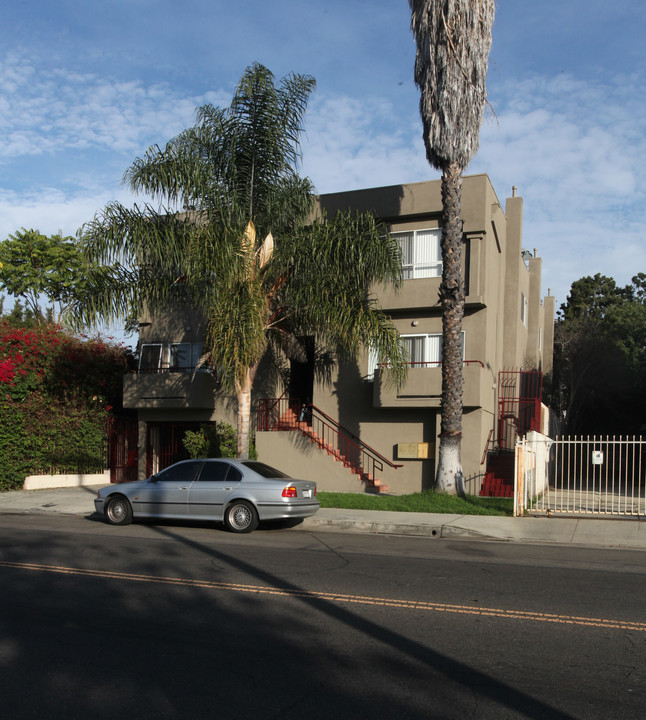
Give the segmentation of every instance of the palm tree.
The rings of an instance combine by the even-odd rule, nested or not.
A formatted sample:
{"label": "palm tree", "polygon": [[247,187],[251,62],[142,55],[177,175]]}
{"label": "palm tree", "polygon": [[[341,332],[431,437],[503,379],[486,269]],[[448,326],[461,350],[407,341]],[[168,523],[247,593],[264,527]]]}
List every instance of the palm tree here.
{"label": "palm tree", "polygon": [[443,227],[441,244],[443,265],[440,295],[443,317],[443,342],[441,428],[436,479],[436,489],[453,494],[465,492],[460,454],[463,390],[461,333],[464,310],[464,287],[461,269],[462,235],[461,202],[462,173],[477,150],[486,95],[485,84],[495,8],[494,0],[409,0],[412,13],[411,25],[417,47],[414,76],[421,93],[420,107],[427,158],[431,165],[442,172]]}
{"label": "palm tree", "polygon": [[238,405],[238,456],[248,456],[252,389],[261,359],[267,355],[300,360],[305,352],[303,338],[314,337],[317,347],[355,358],[363,347],[374,346],[392,370],[395,381],[403,374],[404,360],[395,327],[377,306],[369,288],[375,284],[399,284],[401,276],[401,261],[397,244],[381,231],[372,216],[343,214],[331,219],[315,216],[312,182],[297,175],[300,135],[308,97],[315,84],[310,76],[291,75],[276,83],[271,71],[256,63],[245,71],[228,109],[203,106],[197,112],[197,124],[169,141],[164,149],[153,147],[126,172],[125,179],[134,190],[145,192],[163,203],[159,211],[148,205],[128,209],[117,203],[108,206],[83,228],[82,235],[87,257],[104,268],[93,297],[79,312],[85,322],[131,315],[141,307],[154,307],[157,312],[173,303],[196,307],[208,321],[205,346],[209,361],[235,393]]}

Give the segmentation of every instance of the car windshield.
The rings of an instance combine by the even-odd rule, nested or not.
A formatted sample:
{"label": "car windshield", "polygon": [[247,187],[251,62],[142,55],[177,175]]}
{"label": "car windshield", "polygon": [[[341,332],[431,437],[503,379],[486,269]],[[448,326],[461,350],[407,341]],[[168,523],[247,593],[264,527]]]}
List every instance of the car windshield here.
{"label": "car windshield", "polygon": [[260,475],[266,478],[290,478],[287,474],[270,466],[260,462],[254,461],[244,461],[242,464],[249,468]]}

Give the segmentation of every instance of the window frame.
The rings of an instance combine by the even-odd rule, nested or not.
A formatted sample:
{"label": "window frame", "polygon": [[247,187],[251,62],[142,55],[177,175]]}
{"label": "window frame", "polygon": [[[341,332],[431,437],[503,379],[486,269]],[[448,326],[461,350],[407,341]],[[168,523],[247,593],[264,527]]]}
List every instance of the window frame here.
{"label": "window frame", "polygon": [[[441,241],[442,232],[441,228],[424,228],[412,230],[394,230],[390,231],[390,237],[398,241],[402,256],[402,270],[404,280],[438,278],[442,277],[442,264]],[[422,251],[422,234],[428,234],[434,238],[434,246],[431,250],[426,252],[432,258],[424,258]],[[409,250],[405,250],[402,241],[409,240],[410,244]],[[407,255],[412,256],[409,261]]]}
{"label": "window frame", "polygon": [[[409,360],[409,365],[413,368],[418,367],[441,366],[443,356],[442,339],[442,333],[408,333],[400,336],[400,340],[423,339],[422,353],[423,359],[419,360]],[[437,341],[438,347],[433,349],[432,345]],[[438,360],[429,359],[434,356],[438,356]]]}
{"label": "window frame", "polygon": [[[140,348],[139,363],[139,372],[150,373],[159,373],[162,369],[164,353],[164,343],[142,343]],[[144,360],[144,348],[158,348],[157,362],[156,366],[152,365],[146,366],[142,365],[142,361]]]}
{"label": "window frame", "polygon": [[[400,340],[410,338],[425,338],[424,349],[424,356],[430,356],[428,338],[439,338],[440,344],[440,360],[435,360],[409,361],[409,365],[412,369],[417,368],[441,367],[443,359],[442,346],[442,333],[408,333],[404,334],[400,334]],[[366,379],[370,381],[374,381],[374,373],[379,365],[378,358],[376,352],[373,348],[369,348],[368,357],[368,365]],[[462,359],[463,365],[466,361],[465,351],[466,345],[466,332],[463,328],[461,332],[462,340]]]}
{"label": "window frame", "polygon": [[[175,373],[186,372],[209,372],[208,367],[197,368],[198,364],[203,352],[203,343],[197,342],[183,341],[179,342],[141,343],[138,371],[145,373],[158,373],[171,372]],[[156,365],[144,366],[143,364],[145,349],[157,348]],[[186,364],[181,364],[176,360],[177,356],[175,349],[184,347],[183,353]]]}

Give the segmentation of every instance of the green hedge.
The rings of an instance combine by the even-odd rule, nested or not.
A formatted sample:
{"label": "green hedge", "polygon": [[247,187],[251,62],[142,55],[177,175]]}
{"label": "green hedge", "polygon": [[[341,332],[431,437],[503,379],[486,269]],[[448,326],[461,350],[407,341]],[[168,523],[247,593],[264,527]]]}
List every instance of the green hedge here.
{"label": "green hedge", "polygon": [[128,367],[129,358],[127,350],[96,340],[84,340],[66,335],[57,327],[49,326],[29,330],[9,327],[7,323],[0,322],[0,490],[12,490],[21,488],[27,475],[56,473],[99,472],[105,467],[106,457],[105,446],[107,418],[112,410],[120,408],[122,378]]}

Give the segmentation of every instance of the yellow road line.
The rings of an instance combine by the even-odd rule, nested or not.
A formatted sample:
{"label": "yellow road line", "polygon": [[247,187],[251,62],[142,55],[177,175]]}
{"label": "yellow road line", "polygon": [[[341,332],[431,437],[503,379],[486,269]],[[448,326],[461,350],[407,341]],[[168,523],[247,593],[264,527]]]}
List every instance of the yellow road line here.
{"label": "yellow road line", "polygon": [[97,570],[4,561],[0,561],[0,567],[107,579],[164,584],[174,586],[190,587],[277,596],[323,600],[332,602],[369,605],[426,611],[462,614],[531,621],[646,632],[646,623],[605,618],[594,618],[516,610],[510,610],[419,601],[324,592],[265,586],[150,575],[135,574],[102,570]]}

